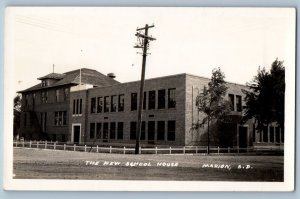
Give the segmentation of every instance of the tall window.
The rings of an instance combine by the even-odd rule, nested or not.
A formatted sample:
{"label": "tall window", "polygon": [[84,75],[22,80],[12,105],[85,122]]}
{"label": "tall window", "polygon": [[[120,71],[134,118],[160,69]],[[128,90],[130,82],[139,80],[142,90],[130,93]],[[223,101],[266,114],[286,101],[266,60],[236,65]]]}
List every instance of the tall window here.
{"label": "tall window", "polygon": [[94,139],[95,137],[95,123],[90,123],[90,139]]}
{"label": "tall window", "polygon": [[137,110],[137,93],[131,93],[131,111]]}
{"label": "tall window", "polygon": [[111,122],[110,125],[110,139],[115,139],[116,137],[116,123],[115,122]]}
{"label": "tall window", "polygon": [[64,100],[66,101],[68,98],[69,94],[69,90],[70,89],[66,88],[64,90]]}
{"label": "tall window", "polygon": [[232,94],[228,94],[230,105],[231,111],[234,111],[234,95]]}
{"label": "tall window", "polygon": [[77,113],[82,114],[82,99],[79,99],[79,112]]}
{"label": "tall window", "polygon": [[172,89],[168,89],[168,108],[175,108],[176,106],[176,91],[175,93],[176,89],[174,88],[170,88]]}
{"label": "tall window", "polygon": [[110,103],[109,100],[109,96],[105,96],[104,99],[104,112],[109,112]]}
{"label": "tall window", "polygon": [[103,141],[106,142],[107,142],[108,138],[108,123],[106,122],[104,123],[103,124]]}
{"label": "tall window", "polygon": [[236,108],[237,112],[241,112],[242,110],[242,97],[240,95],[236,95]]}
{"label": "tall window", "polygon": [[268,128],[269,127],[265,126],[263,128],[263,142],[268,142]]}
{"label": "tall window", "polygon": [[117,131],[117,139],[123,139],[123,126],[124,126],[123,122],[118,122]]}
{"label": "tall window", "polygon": [[164,89],[162,90],[158,90],[158,109],[164,109],[165,107],[165,97],[166,93]]}
{"label": "tall window", "polygon": [[118,96],[114,95],[112,96],[111,97],[111,112],[116,112],[117,108],[117,97]]}
{"label": "tall window", "polygon": [[175,133],[176,127],[176,122],[174,121],[168,121],[168,127],[167,140],[170,141],[175,141],[175,137],[176,131]]}
{"label": "tall window", "polygon": [[60,98],[60,93],[58,89],[56,91],[56,102],[59,102],[60,101],[59,96]]}
{"label": "tall window", "polygon": [[96,111],[96,98],[94,97],[95,98],[91,98],[91,113],[95,113]]}
{"label": "tall window", "polygon": [[65,126],[67,123],[67,112],[65,111],[58,111],[54,112],[54,125],[57,126]]}
{"label": "tall window", "polygon": [[155,99],[156,95],[155,97],[155,91],[149,91],[149,95],[148,106],[149,111],[151,109],[155,109]]}
{"label": "tall window", "polygon": [[103,98],[102,97],[98,97],[97,100],[97,113],[101,113],[103,108]]}
{"label": "tall window", "polygon": [[165,121],[158,121],[157,124],[157,140],[164,140],[165,138]]}
{"label": "tall window", "polygon": [[76,113],[76,100],[74,98],[73,103],[73,115],[77,114]]}
{"label": "tall window", "polygon": [[96,138],[99,139],[101,138],[102,127],[102,123],[97,123],[96,126]]}
{"label": "tall window", "polygon": [[137,127],[137,122],[130,122],[130,140],[135,140],[136,139]]}
{"label": "tall window", "polygon": [[42,91],[41,94],[41,102],[43,103],[47,103],[48,97],[48,91]]}
{"label": "tall window", "polygon": [[140,140],[145,140],[146,126],[146,125],[145,121],[142,121],[141,126],[141,131]]}
{"label": "tall window", "polygon": [[124,94],[120,94],[122,95],[119,95],[118,100],[118,112],[120,112],[124,111]]}
{"label": "tall window", "polygon": [[26,94],[25,97],[25,107],[28,106],[29,96],[29,94]]}
{"label": "tall window", "polygon": [[147,92],[144,92],[143,101],[143,108],[145,111],[146,107],[147,97]]}

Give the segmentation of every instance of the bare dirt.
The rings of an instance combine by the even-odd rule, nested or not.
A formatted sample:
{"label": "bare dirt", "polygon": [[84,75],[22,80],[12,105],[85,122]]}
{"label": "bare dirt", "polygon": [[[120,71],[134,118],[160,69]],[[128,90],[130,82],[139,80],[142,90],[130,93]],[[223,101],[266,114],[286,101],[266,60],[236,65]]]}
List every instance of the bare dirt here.
{"label": "bare dirt", "polygon": [[13,171],[16,179],[79,179],[102,180],[162,180],[201,181],[283,181],[283,156],[235,156],[229,155],[223,156],[198,154],[196,155],[140,155],[95,153],[64,151],[60,151],[37,149],[14,148],[14,154]]}

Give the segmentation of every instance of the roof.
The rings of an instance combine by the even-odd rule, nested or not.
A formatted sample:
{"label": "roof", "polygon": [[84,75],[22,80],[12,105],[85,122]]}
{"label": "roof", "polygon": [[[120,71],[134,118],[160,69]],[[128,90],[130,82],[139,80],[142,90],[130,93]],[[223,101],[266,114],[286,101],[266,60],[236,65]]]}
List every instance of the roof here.
{"label": "roof", "polygon": [[[85,84],[90,84],[98,87],[114,85],[114,84],[118,84],[119,82],[95,70],[84,68],[82,68],[80,72],[80,69],[75,70],[71,71],[61,74],[55,73],[51,73],[38,79],[42,80],[47,78],[58,79],[58,81],[48,86],[41,87],[41,83],[40,83],[34,86],[19,92],[20,93],[28,92],[48,88],[56,87],[69,84],[74,85],[78,85],[80,81]],[[81,73],[81,78],[80,77],[80,73]]]}
{"label": "roof", "polygon": [[63,77],[66,75],[64,74],[55,73],[51,73],[47,75],[42,77],[37,78],[38,80],[49,79],[54,79],[58,80],[63,79]]}

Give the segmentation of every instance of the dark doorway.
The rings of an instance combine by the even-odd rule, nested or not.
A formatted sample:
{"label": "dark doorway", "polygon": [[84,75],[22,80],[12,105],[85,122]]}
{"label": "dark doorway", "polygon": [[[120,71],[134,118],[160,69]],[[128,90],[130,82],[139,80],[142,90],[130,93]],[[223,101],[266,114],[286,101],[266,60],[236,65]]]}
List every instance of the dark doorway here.
{"label": "dark doorway", "polygon": [[155,122],[153,121],[149,121],[148,124],[148,143],[154,144],[155,132]]}
{"label": "dark doorway", "polygon": [[247,139],[248,129],[247,127],[239,126],[239,148],[245,148],[246,150],[247,146]]}
{"label": "dark doorway", "polygon": [[75,125],[77,126],[73,126],[74,139],[74,143],[75,143],[79,144],[80,138],[80,125]]}

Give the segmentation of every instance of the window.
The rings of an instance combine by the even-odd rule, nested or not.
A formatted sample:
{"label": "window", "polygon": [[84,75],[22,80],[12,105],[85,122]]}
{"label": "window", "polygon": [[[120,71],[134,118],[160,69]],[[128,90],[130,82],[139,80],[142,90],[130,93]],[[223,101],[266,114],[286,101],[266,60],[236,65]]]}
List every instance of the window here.
{"label": "window", "polygon": [[236,95],[236,100],[237,100],[236,104],[236,108],[237,112],[241,112],[242,110],[242,97],[240,95]]}
{"label": "window", "polygon": [[115,122],[111,122],[110,125],[110,139],[115,139],[116,137],[116,123]]}
{"label": "window", "polygon": [[64,90],[64,100],[66,101],[68,98],[69,94],[69,90],[70,89],[66,88]]}
{"label": "window", "polygon": [[59,100],[59,94],[60,96],[59,91],[57,88],[56,93],[56,102],[59,102],[60,98]]}
{"label": "window", "polygon": [[145,140],[146,125],[145,121],[142,121],[141,127],[141,131],[140,140]]}
{"label": "window", "polygon": [[144,92],[143,101],[143,108],[145,111],[146,107],[147,97],[147,92]]}
{"label": "window", "polygon": [[34,93],[32,94],[33,102],[33,106],[35,106],[35,100],[36,94]]}
{"label": "window", "polygon": [[100,139],[101,137],[102,123],[97,123],[96,126],[96,139]]}
{"label": "window", "polygon": [[149,121],[148,124],[148,143],[150,141],[151,142],[152,140],[152,144],[155,138],[155,122],[153,121]]}
{"label": "window", "polygon": [[55,115],[54,120],[54,125],[57,126],[63,126],[67,124],[67,112],[65,111],[57,111],[55,112],[54,113],[54,117]]}
{"label": "window", "polygon": [[175,133],[176,135],[175,131],[176,127],[176,122],[174,121],[168,121],[168,127],[167,140],[170,141],[175,141]]}
{"label": "window", "polygon": [[131,111],[137,110],[137,93],[131,93]]}
{"label": "window", "polygon": [[77,115],[80,114],[78,115],[82,114],[82,99],[74,99],[73,102],[73,115]]}
{"label": "window", "polygon": [[158,90],[158,109],[164,109],[165,107],[165,95],[166,93],[164,89],[162,90]]}
{"label": "window", "polygon": [[97,113],[101,113],[103,108],[103,98],[102,97],[98,97],[97,100]]}
{"label": "window", "polygon": [[95,123],[90,123],[90,139],[94,139],[95,137]]}
{"label": "window", "polygon": [[79,99],[78,99],[74,102],[76,102],[76,108],[75,113],[78,114],[79,114]]}
{"label": "window", "polygon": [[76,100],[74,98],[73,103],[73,115],[77,114],[76,113]]}
{"label": "window", "polygon": [[268,142],[268,128],[269,127],[265,126],[263,128],[263,142]]}
{"label": "window", "polygon": [[149,95],[148,106],[149,111],[151,109],[155,109],[155,91],[149,91]]}
{"label": "window", "polygon": [[82,99],[79,99],[79,114],[82,114]]}
{"label": "window", "polygon": [[164,140],[165,138],[165,122],[163,121],[158,121],[157,124],[157,140]]}
{"label": "window", "polygon": [[135,140],[136,139],[137,127],[137,122],[131,122],[130,125],[130,140]]}
{"label": "window", "polygon": [[95,113],[96,111],[96,98],[94,97],[95,98],[91,98],[91,113]]}
{"label": "window", "polygon": [[42,87],[48,86],[48,81],[46,80],[42,80]]}
{"label": "window", "polygon": [[234,95],[232,94],[228,94],[230,105],[231,111],[234,111]]}
{"label": "window", "polygon": [[168,108],[175,108],[176,106],[176,92],[175,94],[176,89],[174,88],[170,89],[168,89]]}
{"label": "window", "polygon": [[25,106],[28,106],[28,100],[29,102],[28,98],[29,100],[29,95],[27,93],[25,96]]}
{"label": "window", "polygon": [[118,111],[120,112],[124,111],[124,94],[120,94],[122,95],[119,95],[118,100]]}
{"label": "window", "polygon": [[117,139],[123,139],[123,125],[124,127],[123,122],[118,122],[117,131]]}
{"label": "window", "polygon": [[106,122],[104,123],[103,124],[103,142],[107,142],[108,138],[108,123]]}
{"label": "window", "polygon": [[110,103],[109,100],[109,96],[105,96],[104,99],[104,112],[109,112]]}
{"label": "window", "polygon": [[117,97],[118,96],[114,95],[112,96],[111,97],[111,112],[116,112],[117,108]]}
{"label": "window", "polygon": [[43,91],[41,93],[41,102],[43,103],[47,103],[48,93],[49,92],[45,91],[47,92]]}

